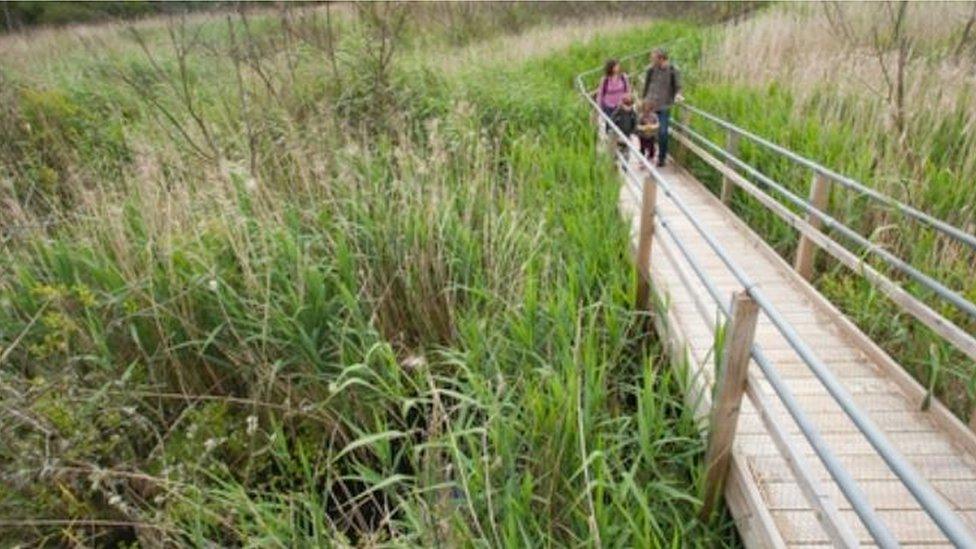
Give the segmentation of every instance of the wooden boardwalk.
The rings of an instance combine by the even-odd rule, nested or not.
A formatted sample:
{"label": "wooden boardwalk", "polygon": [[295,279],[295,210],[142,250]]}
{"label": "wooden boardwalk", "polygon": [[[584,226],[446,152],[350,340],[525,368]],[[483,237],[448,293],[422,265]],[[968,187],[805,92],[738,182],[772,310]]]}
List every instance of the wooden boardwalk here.
{"label": "wooden boardwalk", "polygon": [[[928,411],[919,411],[924,391],[908,374],[836,309],[698,181],[680,167],[661,168],[662,176],[724,247],[842,382],[864,411],[970,527],[976,533],[976,436],[936,401]],[[879,515],[904,546],[952,546],[765,315],[760,315],[754,339],[774,364],[844,466],[858,482]],[[831,542],[752,403],[744,398],[734,445],[730,476],[725,499],[748,546],[797,547],[831,546]],[[706,308],[711,319],[719,318],[713,301],[667,233],[658,229],[654,234],[650,264],[651,283],[657,297],[667,304],[667,318],[661,323],[672,345],[672,358],[687,361],[694,379],[688,400],[705,412],[714,377],[713,322],[705,322],[700,308]],[[792,443],[803,453],[826,493],[820,497],[831,499],[862,545],[872,545],[870,536],[754,363],[749,371],[770,404],[770,411],[789,433]],[[658,194],[658,210],[725,296],[743,288],[672,201]],[[640,216],[640,191],[623,185],[620,195],[620,211],[631,223],[635,248]]]}

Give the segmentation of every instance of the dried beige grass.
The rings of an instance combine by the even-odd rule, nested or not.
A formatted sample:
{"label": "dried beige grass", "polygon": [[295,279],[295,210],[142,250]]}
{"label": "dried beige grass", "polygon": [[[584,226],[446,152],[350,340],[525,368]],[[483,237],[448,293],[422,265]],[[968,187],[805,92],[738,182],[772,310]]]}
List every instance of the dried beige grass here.
{"label": "dried beige grass", "polygon": [[[827,87],[842,95],[853,95],[883,100],[885,85],[881,65],[871,43],[873,29],[881,16],[882,5],[878,3],[852,3],[839,6],[844,20],[851,31],[853,49],[827,17],[825,5],[783,4],[733,26],[713,43],[703,62],[707,73],[721,80],[745,85],[766,85],[774,82],[786,86],[802,104],[819,90]],[[912,41],[915,54],[909,64],[906,103],[910,111],[965,109],[976,114],[976,73],[972,57],[962,56],[958,58],[945,54],[954,48],[973,9],[972,3],[940,3],[909,4],[906,20],[906,34]],[[885,62],[892,67],[894,51],[885,54]]]}
{"label": "dried beige grass", "polygon": [[[474,43],[462,48],[444,46],[443,51],[437,52],[437,66],[446,72],[453,73],[466,67],[475,66],[516,64],[566,48],[573,44],[590,41],[602,36],[621,32],[651,23],[652,19],[648,17],[624,17],[617,15],[609,15],[583,22],[579,21],[558,25],[543,25],[517,35],[504,36]],[[424,52],[424,56],[429,56],[432,52]]]}

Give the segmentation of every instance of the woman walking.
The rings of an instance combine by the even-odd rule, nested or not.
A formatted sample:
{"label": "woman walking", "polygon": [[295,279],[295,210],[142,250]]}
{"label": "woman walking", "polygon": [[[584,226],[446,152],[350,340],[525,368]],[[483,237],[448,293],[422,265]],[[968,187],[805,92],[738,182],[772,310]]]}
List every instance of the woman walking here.
{"label": "woman walking", "polygon": [[621,103],[623,98],[631,94],[631,89],[629,81],[626,75],[622,72],[620,64],[616,59],[610,59],[605,63],[604,75],[600,83],[597,93],[596,100],[602,111],[609,117],[617,108]]}

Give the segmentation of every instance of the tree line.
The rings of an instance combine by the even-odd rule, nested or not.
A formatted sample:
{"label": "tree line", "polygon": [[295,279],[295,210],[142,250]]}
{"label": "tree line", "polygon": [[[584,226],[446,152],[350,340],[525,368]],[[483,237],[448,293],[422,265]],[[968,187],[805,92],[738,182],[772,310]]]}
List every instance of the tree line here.
{"label": "tree line", "polygon": [[12,1],[0,1],[0,32],[11,32],[41,26],[57,26],[75,23],[85,23],[119,19],[132,19],[159,14],[167,14],[224,7],[228,2],[173,1],[169,2],[154,2],[143,0],[114,1],[96,2],[92,1],[72,2]]}

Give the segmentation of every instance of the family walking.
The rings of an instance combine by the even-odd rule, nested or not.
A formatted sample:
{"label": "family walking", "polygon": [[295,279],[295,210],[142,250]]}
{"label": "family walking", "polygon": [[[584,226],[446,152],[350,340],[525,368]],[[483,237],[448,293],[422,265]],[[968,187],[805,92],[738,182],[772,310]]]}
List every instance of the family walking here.
{"label": "family walking", "polygon": [[638,137],[642,154],[652,161],[657,157],[657,167],[663,167],[667,158],[670,109],[673,103],[682,101],[680,76],[678,71],[669,61],[667,52],[656,48],[651,54],[651,63],[646,72],[640,100],[636,106],[630,81],[617,60],[611,59],[606,62],[604,74],[596,93],[596,101],[603,111],[629,140],[633,134]]}

